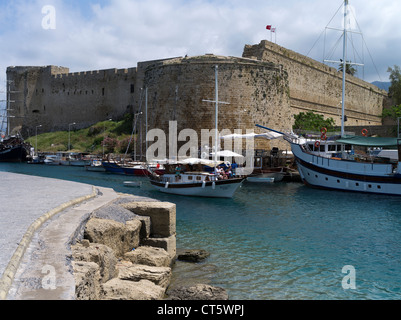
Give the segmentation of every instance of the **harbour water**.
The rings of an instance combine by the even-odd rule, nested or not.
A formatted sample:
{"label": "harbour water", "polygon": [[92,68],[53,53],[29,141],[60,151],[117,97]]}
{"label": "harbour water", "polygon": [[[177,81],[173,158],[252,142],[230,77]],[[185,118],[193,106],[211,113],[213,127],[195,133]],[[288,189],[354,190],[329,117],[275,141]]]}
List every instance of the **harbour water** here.
{"label": "harbour water", "polygon": [[[87,171],[83,168],[72,167],[1,163],[0,168],[0,184],[2,171],[57,178],[113,188],[118,192],[131,193],[177,204],[177,248],[207,249],[211,254],[207,261],[196,265],[185,263],[178,263],[175,270],[181,280],[197,281],[225,288],[231,299],[255,300],[278,299],[351,299],[401,299],[401,197],[370,195],[311,189],[299,183],[277,183],[265,185],[243,184],[232,199],[217,199],[186,197],[164,194],[154,190],[146,178]],[[142,183],[141,188],[127,188],[122,183],[128,180],[134,180]],[[355,275],[355,289],[344,289],[342,283]],[[344,266],[352,266],[356,272],[342,272]],[[352,284],[352,280],[345,283]]]}

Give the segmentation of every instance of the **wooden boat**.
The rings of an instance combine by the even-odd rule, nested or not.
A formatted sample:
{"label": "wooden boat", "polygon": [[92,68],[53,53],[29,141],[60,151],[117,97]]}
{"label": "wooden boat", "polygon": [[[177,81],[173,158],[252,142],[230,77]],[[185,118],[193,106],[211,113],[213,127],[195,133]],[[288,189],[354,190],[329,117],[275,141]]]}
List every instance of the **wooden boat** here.
{"label": "wooden boat", "polygon": [[88,171],[100,172],[104,172],[107,170],[103,167],[102,162],[102,161],[98,159],[92,159],[91,158],[90,163],[91,164],[85,165],[85,169]]}
{"label": "wooden boat", "polygon": [[274,177],[270,177],[269,175],[260,174],[258,175],[251,175],[247,177],[246,181],[254,183],[272,183],[276,180],[275,179]]}
{"label": "wooden boat", "polygon": [[129,187],[134,187],[138,188],[142,186],[142,182],[140,181],[125,181],[123,182],[124,186]]}
{"label": "wooden boat", "polygon": [[157,189],[162,192],[179,195],[205,197],[232,198],[235,192],[241,185],[245,178],[246,177],[236,178],[232,178],[219,180],[216,174],[207,172],[197,171],[199,172],[185,172],[178,174],[165,174],[161,176],[156,176],[152,173],[150,180],[151,184]]}
{"label": "wooden boat", "polygon": [[30,157],[30,150],[31,146],[23,140],[20,136],[10,136],[8,137],[1,138],[0,143],[0,162],[20,162],[27,161]]}

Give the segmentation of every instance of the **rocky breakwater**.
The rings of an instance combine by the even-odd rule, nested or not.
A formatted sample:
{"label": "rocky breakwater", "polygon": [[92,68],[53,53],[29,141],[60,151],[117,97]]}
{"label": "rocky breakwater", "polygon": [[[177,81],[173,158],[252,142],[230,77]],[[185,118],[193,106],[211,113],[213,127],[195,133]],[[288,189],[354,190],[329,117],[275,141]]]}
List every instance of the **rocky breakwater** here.
{"label": "rocky breakwater", "polygon": [[130,202],[128,197],[104,208],[96,210],[84,226],[82,239],[71,246],[72,263],[76,286],[75,291],[75,299],[80,300],[112,300],[116,299],[139,300],[154,300],[163,299],[172,274],[171,267],[175,260],[176,254],[176,207],[173,203],[153,201],[140,201]]}

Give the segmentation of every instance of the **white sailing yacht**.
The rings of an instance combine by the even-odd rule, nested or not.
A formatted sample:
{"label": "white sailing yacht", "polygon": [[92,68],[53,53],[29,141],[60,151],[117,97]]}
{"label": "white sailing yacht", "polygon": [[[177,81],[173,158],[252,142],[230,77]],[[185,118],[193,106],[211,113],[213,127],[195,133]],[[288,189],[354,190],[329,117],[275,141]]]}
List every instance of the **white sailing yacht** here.
{"label": "white sailing yacht", "polygon": [[[320,149],[328,143],[322,141],[322,145],[311,148],[309,142],[293,134],[283,133],[284,137],[290,144],[302,179],[305,184],[312,187],[327,189],[358,192],[394,195],[401,195],[401,139],[393,138],[378,138],[362,136],[349,136],[345,135],[344,126],[345,93],[346,85],[345,78],[347,57],[346,56],[347,28],[348,0],[344,0],[344,30],[343,53],[342,108],[341,137],[334,142],[335,146],[341,146],[335,156]],[[360,156],[352,151],[351,146],[378,147],[394,147],[398,148],[398,161],[392,161],[389,159],[370,156]],[[276,131],[271,129],[257,125],[259,127],[270,130]]]}

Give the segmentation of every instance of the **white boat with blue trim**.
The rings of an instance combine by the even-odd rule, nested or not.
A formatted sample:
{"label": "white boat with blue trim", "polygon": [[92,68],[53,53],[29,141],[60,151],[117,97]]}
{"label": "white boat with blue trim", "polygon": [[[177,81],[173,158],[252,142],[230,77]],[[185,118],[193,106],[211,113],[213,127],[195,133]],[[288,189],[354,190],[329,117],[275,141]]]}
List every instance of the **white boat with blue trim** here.
{"label": "white boat with blue trim", "polygon": [[[345,107],[346,67],[348,63],[346,55],[347,26],[348,0],[344,0],[344,46],[342,63],[343,71],[341,133],[340,139],[328,140],[326,134],[327,130],[323,128],[321,138],[312,142],[291,133],[284,133],[258,125],[258,127],[283,134],[283,138],[291,144],[291,148],[301,177],[305,184],[312,187],[336,190],[401,196],[401,139],[395,138],[367,137],[367,129],[362,129],[362,136],[354,136],[346,135],[344,129]],[[398,159],[379,157],[377,152],[373,153],[357,154],[357,149],[363,147],[368,148],[398,149]]]}

